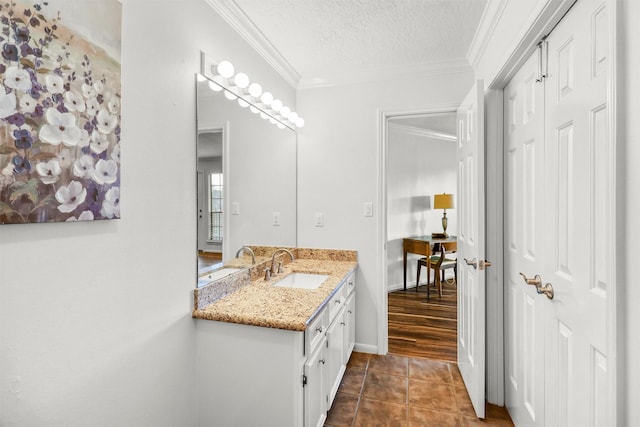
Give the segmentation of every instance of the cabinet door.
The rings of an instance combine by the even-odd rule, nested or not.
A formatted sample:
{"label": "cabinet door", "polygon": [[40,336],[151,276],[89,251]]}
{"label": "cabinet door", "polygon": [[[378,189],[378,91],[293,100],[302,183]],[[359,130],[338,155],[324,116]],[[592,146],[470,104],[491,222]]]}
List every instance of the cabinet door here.
{"label": "cabinet door", "polygon": [[345,365],[347,364],[355,345],[355,292],[352,292],[347,299],[345,305],[345,309],[344,318],[346,323],[344,337],[344,355],[343,361]]}
{"label": "cabinet door", "polygon": [[327,370],[326,359],[327,350],[325,337],[323,341],[310,356],[305,363],[304,372],[306,382],[304,386],[304,427],[322,427],[326,418],[327,405],[326,400],[325,371]]}
{"label": "cabinet door", "polygon": [[335,318],[327,331],[327,344],[328,348],[327,363],[328,367],[327,371],[328,397],[328,409],[330,408],[339,386],[341,379],[346,367],[343,354],[345,328],[346,324],[344,318],[345,311],[344,307]]}

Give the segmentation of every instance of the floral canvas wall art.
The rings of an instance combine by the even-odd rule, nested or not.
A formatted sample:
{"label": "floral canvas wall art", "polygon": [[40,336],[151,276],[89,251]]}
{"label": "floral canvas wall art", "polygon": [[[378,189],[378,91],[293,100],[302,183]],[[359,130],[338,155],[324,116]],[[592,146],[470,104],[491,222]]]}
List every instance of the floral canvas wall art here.
{"label": "floral canvas wall art", "polygon": [[88,0],[12,1],[0,0],[0,224],[36,223],[120,218],[120,101],[121,97],[120,60],[121,6],[117,0]]}

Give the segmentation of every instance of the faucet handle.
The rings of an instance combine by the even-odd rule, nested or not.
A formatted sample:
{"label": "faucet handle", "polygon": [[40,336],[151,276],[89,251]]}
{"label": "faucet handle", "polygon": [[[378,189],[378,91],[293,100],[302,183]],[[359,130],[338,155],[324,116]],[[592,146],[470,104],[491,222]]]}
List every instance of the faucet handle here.
{"label": "faucet handle", "polygon": [[278,262],[277,264],[277,268],[276,270],[278,274],[283,273],[283,262]]}
{"label": "faucet handle", "polygon": [[266,281],[271,279],[271,269],[268,267],[264,269],[265,275],[264,280]]}

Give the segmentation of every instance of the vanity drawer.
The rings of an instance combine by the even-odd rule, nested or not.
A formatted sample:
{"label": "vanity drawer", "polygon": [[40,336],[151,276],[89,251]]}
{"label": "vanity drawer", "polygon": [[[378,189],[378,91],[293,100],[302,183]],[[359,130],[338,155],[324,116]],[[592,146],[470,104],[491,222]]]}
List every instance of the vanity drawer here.
{"label": "vanity drawer", "polygon": [[355,283],[356,285],[355,276],[355,272],[353,272],[347,277],[345,287],[346,287],[345,292],[345,296],[347,297],[352,294],[355,290]]}
{"label": "vanity drawer", "polygon": [[326,330],[328,325],[327,309],[323,309],[316,317],[307,328],[305,332],[305,354],[310,355],[322,341],[325,335]]}
{"label": "vanity drawer", "polygon": [[331,324],[338,314],[343,307],[346,299],[345,291],[346,287],[343,283],[340,287],[331,298],[328,303],[328,307],[329,317],[328,323]]}

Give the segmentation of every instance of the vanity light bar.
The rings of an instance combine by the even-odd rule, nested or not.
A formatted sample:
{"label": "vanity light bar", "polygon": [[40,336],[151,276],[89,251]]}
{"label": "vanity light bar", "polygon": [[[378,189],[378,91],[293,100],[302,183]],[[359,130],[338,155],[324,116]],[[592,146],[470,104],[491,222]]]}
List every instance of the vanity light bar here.
{"label": "vanity light bar", "polygon": [[250,110],[255,113],[261,113],[260,116],[281,128],[288,127],[293,129],[304,127],[304,119],[294,112],[280,100],[275,98],[270,92],[264,91],[261,85],[255,82],[251,83],[247,74],[240,72],[236,73],[235,68],[231,62],[225,60],[211,66],[211,71],[214,77],[209,82],[209,87],[215,91],[224,91],[225,97],[230,100],[236,100],[243,107],[251,106]]}

